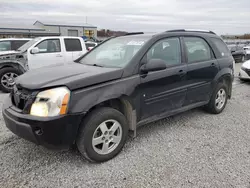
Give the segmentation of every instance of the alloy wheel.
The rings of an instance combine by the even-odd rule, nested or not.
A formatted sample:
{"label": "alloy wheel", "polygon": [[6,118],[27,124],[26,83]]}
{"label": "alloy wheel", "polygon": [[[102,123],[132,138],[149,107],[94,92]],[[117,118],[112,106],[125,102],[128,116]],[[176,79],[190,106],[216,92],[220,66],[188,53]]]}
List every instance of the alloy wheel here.
{"label": "alloy wheel", "polygon": [[17,74],[12,72],[7,72],[9,73],[5,73],[2,77],[1,79],[1,83],[4,87],[8,89],[12,89],[12,88],[15,83],[15,78],[19,76]]}
{"label": "alloy wheel", "polygon": [[226,100],[226,92],[222,87],[218,92],[216,96],[215,105],[218,110],[222,109],[225,104]]}
{"label": "alloy wheel", "polygon": [[93,135],[92,140],[92,144],[94,151],[101,155],[106,155],[110,153],[115,150],[121,141],[122,137],[122,129],[121,124],[117,121],[112,119],[103,122],[97,127]]}

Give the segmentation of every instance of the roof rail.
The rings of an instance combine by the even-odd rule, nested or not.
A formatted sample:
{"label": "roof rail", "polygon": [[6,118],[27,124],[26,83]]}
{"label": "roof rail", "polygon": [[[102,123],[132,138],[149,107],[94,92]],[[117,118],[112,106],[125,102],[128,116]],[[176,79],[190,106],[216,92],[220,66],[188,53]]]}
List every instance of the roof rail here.
{"label": "roof rail", "polygon": [[129,35],[133,35],[144,34],[144,32],[132,32],[130,33],[126,33],[125,36]]}
{"label": "roof rail", "polygon": [[207,30],[193,29],[178,29],[174,30],[169,30],[165,32],[196,32],[207,33],[216,34],[212,31]]}

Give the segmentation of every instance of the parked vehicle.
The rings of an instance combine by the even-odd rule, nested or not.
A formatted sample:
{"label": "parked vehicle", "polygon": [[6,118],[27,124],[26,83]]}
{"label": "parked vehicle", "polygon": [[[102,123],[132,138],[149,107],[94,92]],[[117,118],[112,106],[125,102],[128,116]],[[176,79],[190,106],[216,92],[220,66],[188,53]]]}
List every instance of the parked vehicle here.
{"label": "parked vehicle", "polygon": [[246,53],[246,60],[249,60],[250,58],[250,46],[246,46],[242,49],[244,49]]}
{"label": "parked vehicle", "polygon": [[15,78],[20,75],[29,70],[37,69],[42,67],[60,65],[64,65],[68,63],[72,63],[73,61],[81,56],[87,52],[85,44],[82,38],[78,37],[40,37],[32,40],[20,47],[17,51],[2,55],[0,55],[0,89],[5,92],[10,92],[15,82]]}
{"label": "parked vehicle", "polygon": [[0,39],[0,55],[6,53],[6,51],[11,52],[16,50],[20,47],[32,39],[28,38],[6,38],[4,39]]}
{"label": "parked vehicle", "polygon": [[[30,141],[47,147],[68,148],[75,143],[83,156],[90,161],[99,162],[106,161],[116,156],[122,149],[126,141],[129,130],[134,132],[134,137],[138,126],[194,108],[204,106],[211,113],[218,114],[222,112],[231,96],[235,62],[230,52],[222,39],[212,32],[208,31],[174,30],[154,35],[138,34],[112,38],[99,45],[91,52],[76,60],[75,64],[35,70],[18,77],[13,91],[3,105],[3,116],[7,127],[15,134]],[[98,56],[104,52],[114,55]]]}
{"label": "parked vehicle", "polygon": [[89,52],[91,50],[98,45],[98,43],[94,42],[93,42],[87,41],[89,42],[85,42],[86,47]]}
{"label": "parked vehicle", "polygon": [[244,62],[241,67],[239,74],[239,79],[242,80],[250,80],[250,60],[249,60],[245,62]]}
{"label": "parked vehicle", "polygon": [[234,58],[236,63],[243,62],[244,62],[246,57],[246,53],[244,49],[242,49],[244,48],[238,45],[228,45],[229,50],[231,51],[232,55]]}

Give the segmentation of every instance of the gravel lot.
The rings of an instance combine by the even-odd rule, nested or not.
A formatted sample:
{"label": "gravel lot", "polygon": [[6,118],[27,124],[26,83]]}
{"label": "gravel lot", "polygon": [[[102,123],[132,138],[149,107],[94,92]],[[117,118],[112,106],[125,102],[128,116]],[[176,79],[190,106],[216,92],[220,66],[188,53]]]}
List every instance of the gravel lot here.
{"label": "gravel lot", "polygon": [[[91,164],[84,160],[76,150],[62,152],[49,150],[19,138],[6,129],[4,123],[2,116],[0,114],[0,187],[73,187],[134,187],[132,188],[144,187],[226,187],[224,188],[235,187],[246,188],[250,186],[250,128],[249,123],[250,105],[250,84],[236,81],[234,85],[233,93],[233,97],[229,102],[224,112],[219,115],[214,115],[208,114],[200,109],[197,109],[141,127],[138,131],[138,137],[134,139],[129,139],[123,151],[114,159],[102,164]],[[0,108],[4,100],[5,94],[0,94]]]}

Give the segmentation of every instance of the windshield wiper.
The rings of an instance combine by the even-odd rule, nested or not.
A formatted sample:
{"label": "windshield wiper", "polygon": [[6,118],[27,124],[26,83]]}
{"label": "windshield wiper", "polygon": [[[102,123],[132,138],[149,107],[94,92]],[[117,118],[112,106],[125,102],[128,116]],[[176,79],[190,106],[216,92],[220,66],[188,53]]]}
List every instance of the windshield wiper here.
{"label": "windshield wiper", "polygon": [[102,65],[96,64],[84,64],[86,65],[99,67],[104,67]]}

